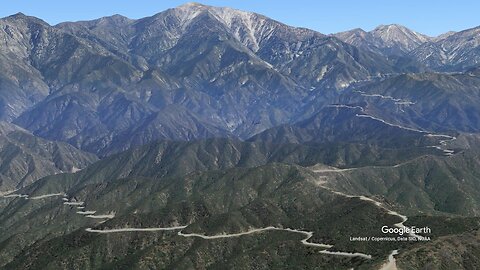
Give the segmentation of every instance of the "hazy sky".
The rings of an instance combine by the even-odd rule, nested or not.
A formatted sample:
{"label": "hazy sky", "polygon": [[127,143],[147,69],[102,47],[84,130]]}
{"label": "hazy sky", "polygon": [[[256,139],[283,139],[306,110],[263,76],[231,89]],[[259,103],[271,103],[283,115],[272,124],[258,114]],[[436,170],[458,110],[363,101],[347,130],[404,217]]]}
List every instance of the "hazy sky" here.
{"label": "hazy sky", "polygon": [[[334,0],[326,1],[302,0],[282,1],[260,0],[233,0],[227,1],[211,0],[197,1],[209,5],[230,7],[257,12],[290,25],[310,28],[326,34],[337,32],[359,27],[365,30],[372,30],[376,25],[396,23],[404,25],[414,30],[433,36],[452,30],[462,30],[480,25],[480,1],[476,0],[467,1],[463,0],[450,1],[442,0],[404,0],[400,1],[378,0]],[[86,20],[116,14],[120,14],[132,18],[139,18],[149,16],[169,8],[180,5],[189,1],[165,0],[0,0],[0,18],[19,12],[38,17],[52,24],[68,21]]]}

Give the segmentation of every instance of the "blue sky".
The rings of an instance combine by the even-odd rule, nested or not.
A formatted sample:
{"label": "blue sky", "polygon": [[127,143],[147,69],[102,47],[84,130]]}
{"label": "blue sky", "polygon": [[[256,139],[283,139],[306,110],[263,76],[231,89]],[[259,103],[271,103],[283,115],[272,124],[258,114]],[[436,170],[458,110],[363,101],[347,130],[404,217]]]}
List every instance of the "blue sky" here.
{"label": "blue sky", "polygon": [[[467,1],[463,0],[450,1],[442,0],[404,0],[400,1],[376,0],[336,0],[332,1],[310,0],[273,1],[269,0],[231,0],[227,1],[207,0],[198,2],[209,5],[230,7],[257,12],[290,25],[310,28],[326,34],[337,32],[359,27],[371,31],[376,25],[396,23],[404,25],[414,30],[433,36],[452,30],[458,31],[480,25],[480,17],[478,13],[480,9],[480,1],[476,0]],[[163,0],[12,0],[4,0],[0,9],[0,18],[19,12],[38,17],[52,24],[68,21],[86,20],[116,14],[120,14],[132,18],[139,18],[152,15],[166,9],[180,5],[189,1]]]}

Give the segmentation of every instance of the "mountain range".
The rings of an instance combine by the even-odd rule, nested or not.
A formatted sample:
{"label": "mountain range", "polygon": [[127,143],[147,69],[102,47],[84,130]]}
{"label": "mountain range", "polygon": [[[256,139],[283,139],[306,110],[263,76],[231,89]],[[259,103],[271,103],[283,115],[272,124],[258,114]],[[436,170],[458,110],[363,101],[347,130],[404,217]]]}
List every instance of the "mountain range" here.
{"label": "mountain range", "polygon": [[[379,27],[367,33],[360,30],[329,36],[306,29],[291,27],[258,14],[226,8],[211,7],[193,3],[174,8],[143,19],[133,20],[117,15],[92,21],[62,23],[53,27],[38,19],[21,14],[1,19],[0,34],[5,43],[0,64],[5,71],[0,90],[3,105],[1,119],[14,123],[44,138],[65,141],[80,149],[103,156],[159,139],[186,140],[228,136],[245,139],[274,126],[293,123],[312,116],[318,110],[331,103],[347,88],[355,84],[375,85],[386,77],[393,79],[413,71],[435,72],[446,68],[450,71],[469,72],[476,62],[469,54],[475,54],[475,28],[437,39],[433,39],[396,25]],[[423,59],[422,50],[428,44],[443,48],[435,53],[451,55],[455,52],[441,51],[455,46],[458,57],[448,57],[449,63],[440,61],[440,69],[430,63],[433,57]],[[462,131],[478,130],[478,122],[468,127],[460,127]],[[468,122],[474,120],[468,117],[461,122]],[[466,110],[454,104],[456,110]],[[400,97],[409,93],[398,93]]]}
{"label": "mountain range", "polygon": [[[0,269],[394,269],[475,269],[480,267],[480,174],[480,105],[480,27],[430,37],[398,25],[382,25],[368,32],[361,29],[326,35],[313,30],[289,26],[259,14],[227,8],[188,3],[145,18],[131,19],[118,15],[91,20],[50,25],[41,19],[19,13],[0,20]],[[382,237],[381,226],[401,227],[407,225],[432,227],[431,241],[352,241],[349,237]]]}
{"label": "mountain range", "polygon": [[387,57],[397,57],[406,58],[412,60],[421,66],[426,70],[449,72],[456,72],[465,71],[473,67],[477,67],[479,61],[478,56],[479,36],[480,27],[477,27],[458,32],[448,32],[437,37],[429,37],[402,26],[393,24],[394,25],[382,25],[369,32],[360,29],[356,29],[332,35],[345,42],[367,50],[374,51]]}

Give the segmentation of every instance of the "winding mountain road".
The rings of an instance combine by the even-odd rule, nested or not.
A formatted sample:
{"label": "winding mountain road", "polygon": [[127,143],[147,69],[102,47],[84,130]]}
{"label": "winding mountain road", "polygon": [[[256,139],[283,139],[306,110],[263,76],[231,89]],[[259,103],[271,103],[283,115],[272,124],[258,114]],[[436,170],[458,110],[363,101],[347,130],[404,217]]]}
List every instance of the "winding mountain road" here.
{"label": "winding mountain road", "polygon": [[60,196],[64,197],[67,195],[64,193],[57,193],[47,194],[36,196],[31,196],[27,194],[17,194],[11,193],[9,194],[0,196],[0,197],[7,198],[23,198],[27,200],[38,200],[47,198]]}
{"label": "winding mountain road", "polygon": [[208,236],[206,235],[195,233],[184,233],[180,231],[188,226],[175,226],[173,227],[144,228],[131,228],[109,229],[101,229],[103,230],[88,228],[86,230],[87,232],[107,234],[109,233],[132,232],[148,232],[165,231],[180,230],[177,234],[180,236],[188,238],[192,237],[195,238],[200,238],[206,240],[211,240],[229,238],[233,238],[269,231],[285,231],[293,233],[299,233],[306,236],[301,241],[302,245],[313,247],[326,249],[319,252],[328,255],[348,257],[360,257],[366,259],[371,259],[373,256],[366,254],[357,252],[353,253],[336,251],[329,251],[333,246],[328,244],[307,242],[313,236],[313,232],[299,230],[287,228],[281,228],[270,226],[263,228],[252,229],[244,232],[228,234],[227,233]]}
{"label": "winding mountain road", "polygon": [[167,227],[161,228],[163,227],[155,228],[131,228],[111,229],[103,229],[101,230],[89,228],[85,229],[87,232],[96,233],[108,234],[109,233],[133,232],[150,232],[163,231],[167,231],[180,230],[185,228],[188,226],[178,226],[174,227]]}
{"label": "winding mountain road", "polygon": [[[262,228],[257,228],[242,232],[229,234],[225,233],[214,235],[207,235],[196,233],[184,233],[181,231],[189,225],[182,226],[163,227],[141,228],[128,228],[102,229],[86,228],[86,232],[105,234],[115,233],[138,232],[174,231],[179,230],[178,235],[182,237],[191,238],[199,238],[209,240],[239,237],[269,231],[284,231],[302,234],[306,237],[301,240],[302,245],[324,249],[318,252],[327,255],[349,257],[359,257],[365,259],[371,259],[372,255],[356,252],[351,253],[339,251],[329,251],[333,246],[328,244],[307,242],[313,236],[313,232],[287,228],[282,228],[270,226]],[[50,194],[40,195],[31,197],[26,194],[14,194],[2,195],[6,198],[20,198],[36,200],[57,196],[63,196],[63,205],[77,206],[81,211],[75,212],[88,218],[99,219],[105,220],[114,218],[116,214],[112,213],[101,215],[95,215],[96,211],[90,210],[84,210],[84,201],[69,201],[65,193],[52,193]],[[335,194],[350,198],[357,198],[361,200],[370,202],[376,206],[386,211],[390,215],[400,217],[402,221],[393,225],[399,228],[405,228],[404,223],[408,220],[407,216],[399,214],[399,213],[388,209],[379,202],[362,195],[350,195],[337,191],[331,189],[322,185],[319,186],[326,189]],[[318,173],[338,173],[356,170],[362,168],[356,168],[340,169],[328,167],[321,169],[313,169],[312,171]],[[381,270],[388,270],[396,269],[394,255],[398,254],[398,250],[394,250],[388,258],[388,262],[383,265]],[[392,166],[380,166],[383,167],[397,167],[403,164],[399,164]],[[422,237],[418,235],[411,233],[409,235],[415,237]],[[433,135],[436,136],[444,136],[451,141],[452,137],[447,138],[446,135]]]}
{"label": "winding mountain road", "polygon": [[[179,230],[178,235],[187,238],[193,237],[208,240],[239,237],[269,231],[284,231],[302,234],[306,237],[301,240],[302,245],[325,249],[318,252],[327,255],[349,257],[359,257],[365,259],[371,259],[372,255],[356,252],[351,253],[339,251],[329,251],[333,246],[328,244],[307,242],[313,236],[313,232],[287,228],[282,228],[270,226],[262,228],[252,229],[244,232],[234,233],[230,234],[226,233],[214,235],[207,235],[196,233],[184,233],[181,231],[189,225],[182,226],[163,227],[143,228],[128,228],[106,229],[100,229],[86,228],[86,232],[103,234],[133,232],[146,232],[169,231]],[[36,200],[58,196],[62,196],[63,205],[77,206],[77,209],[83,210],[75,212],[86,217],[86,218],[101,219],[104,221],[115,217],[114,213],[99,215],[95,215],[96,211],[90,210],[84,210],[84,201],[69,201],[66,193],[53,193],[29,197],[27,194],[10,194],[1,196],[7,198],[20,198]],[[351,198],[358,198],[365,201],[368,201],[381,208],[386,210],[388,214],[400,217],[402,221],[396,224],[397,227],[405,227],[403,223],[407,221],[407,217],[396,212],[387,209],[379,202],[365,196],[355,196],[332,190],[327,187],[321,186],[336,194]],[[359,168],[344,169],[329,168],[325,169],[312,170],[317,173],[326,172],[336,173],[354,170]]]}
{"label": "winding mountain road", "polygon": [[67,195],[64,193],[54,193],[52,194],[47,194],[38,196],[28,197],[28,199],[32,200],[36,200],[52,197],[56,197],[60,196],[64,197]]}
{"label": "winding mountain road", "polygon": [[[360,110],[361,113],[356,113],[355,117],[361,118],[365,118],[377,121],[389,126],[399,128],[405,130],[417,132],[422,133],[427,137],[436,137],[445,138],[444,140],[440,140],[439,145],[427,146],[443,151],[445,156],[451,156],[456,152],[453,150],[445,148],[449,142],[456,140],[456,137],[444,134],[438,134],[431,132],[423,130],[408,127],[392,123],[380,118],[370,115],[366,113],[364,108],[360,106],[354,106],[343,104],[331,104],[326,106],[327,107],[343,108],[346,109]],[[384,96],[377,94],[361,94],[364,96],[374,97],[378,97],[386,99],[390,99],[400,105],[411,105],[415,104],[414,102],[401,100],[402,99],[396,99],[390,96]]]}
{"label": "winding mountain road", "polygon": [[[326,182],[322,180],[320,186],[336,194],[349,198],[357,198],[361,200],[370,202],[376,206],[388,212],[387,214],[401,218],[401,222],[394,224],[395,227],[404,229],[408,227],[403,224],[408,220],[408,217],[397,212],[387,208],[381,203],[368,197],[361,195],[351,195],[341,192],[333,190],[331,188],[321,185]],[[390,254],[388,258],[388,262],[382,266],[381,270],[396,270],[396,264],[394,256],[398,254],[398,250],[393,250],[391,254]],[[354,170],[355,169],[359,169],[361,168],[343,169],[336,169],[329,168],[325,169],[315,169],[311,171],[318,173],[325,173],[323,172],[332,173],[336,173]],[[423,238],[423,236],[410,232],[406,235],[419,239]],[[396,165],[390,167],[396,167]]]}

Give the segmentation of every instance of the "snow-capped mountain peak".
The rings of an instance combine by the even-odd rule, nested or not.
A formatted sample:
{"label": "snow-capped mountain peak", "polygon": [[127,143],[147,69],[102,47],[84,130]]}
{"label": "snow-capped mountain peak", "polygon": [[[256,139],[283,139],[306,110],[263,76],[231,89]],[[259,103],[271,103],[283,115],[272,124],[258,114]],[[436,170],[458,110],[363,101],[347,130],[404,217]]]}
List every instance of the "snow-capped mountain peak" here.
{"label": "snow-capped mountain peak", "polygon": [[420,45],[430,40],[430,38],[417,32],[411,30],[403,26],[395,24],[388,25],[381,25],[376,28],[371,32],[372,36],[382,41],[386,46],[393,47],[397,47],[401,50],[406,51],[410,51],[414,49]]}
{"label": "snow-capped mountain peak", "polygon": [[266,29],[265,24],[266,18],[257,14],[226,7],[217,7],[209,6],[192,2],[180,6],[174,9],[179,19],[185,27],[195,18],[202,13],[207,12],[228,28],[236,38],[249,47],[254,51],[258,50],[260,39],[271,33],[272,29]]}

